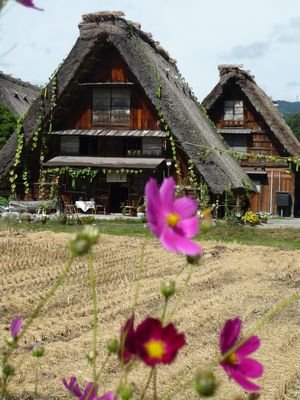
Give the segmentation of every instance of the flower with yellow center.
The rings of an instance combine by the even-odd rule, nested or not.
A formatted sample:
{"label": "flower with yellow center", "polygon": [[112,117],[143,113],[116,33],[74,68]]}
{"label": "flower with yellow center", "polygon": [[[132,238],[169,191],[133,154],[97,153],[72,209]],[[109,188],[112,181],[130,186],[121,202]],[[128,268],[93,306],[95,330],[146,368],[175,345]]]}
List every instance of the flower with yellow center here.
{"label": "flower with yellow center", "polygon": [[162,358],[165,353],[165,345],[163,341],[159,340],[151,340],[147,342],[146,341],[145,346],[146,350],[149,357],[153,359],[162,359]]}
{"label": "flower with yellow center", "polygon": [[233,365],[237,364],[238,360],[238,358],[236,354],[235,353],[231,353],[233,354],[228,355],[228,358],[227,356],[225,361],[230,364]]}
{"label": "flower with yellow center", "polygon": [[174,213],[169,213],[166,217],[166,219],[168,226],[172,228],[175,227],[180,220],[180,216],[177,213],[173,212]]}

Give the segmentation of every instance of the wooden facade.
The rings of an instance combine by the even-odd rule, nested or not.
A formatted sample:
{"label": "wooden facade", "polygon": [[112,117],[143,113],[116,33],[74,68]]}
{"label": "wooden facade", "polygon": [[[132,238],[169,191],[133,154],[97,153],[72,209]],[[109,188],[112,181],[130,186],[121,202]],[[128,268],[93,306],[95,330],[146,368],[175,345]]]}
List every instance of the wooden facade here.
{"label": "wooden facade", "polygon": [[[92,179],[81,177],[74,179],[66,175],[60,176],[60,183],[63,192],[73,204],[78,198],[86,200],[92,198],[97,202],[104,203],[107,212],[120,212],[122,208],[130,199],[143,197],[145,184],[151,176],[155,176],[159,183],[166,176],[174,173],[174,168],[167,167],[165,160],[172,159],[170,145],[162,131],[157,116],[157,112],[147,97],[117,50],[110,46],[103,46],[98,55],[98,62],[93,66],[92,70],[79,80],[76,94],[71,97],[67,96],[61,103],[63,110],[54,121],[53,128],[55,135],[48,135],[48,158],[54,158],[58,156],[72,156],[83,159],[88,156],[106,158],[114,158],[118,161],[132,157],[161,159],[161,163],[154,168],[136,168],[132,165],[119,167],[104,168],[100,165],[98,167],[107,171]],[[120,122],[111,124],[106,122],[98,123],[93,121],[94,93],[101,90],[105,95],[111,91],[120,92],[125,91],[129,98],[128,116],[124,123]],[[67,132],[76,130],[76,135],[68,135]],[[158,136],[151,136],[151,132],[161,132]],[[102,131],[105,135],[95,135],[96,131]],[[126,174],[126,170],[130,170],[130,174]]]}
{"label": "wooden facade", "polygon": [[248,177],[233,158],[228,154],[210,153],[204,161],[199,156],[199,147],[203,143],[209,147],[217,146],[225,150],[225,145],[202,111],[189,86],[179,73],[175,60],[148,34],[136,25],[114,12],[101,12],[84,15],[79,27],[79,37],[69,54],[51,79],[42,96],[33,103],[23,121],[22,133],[24,140],[21,161],[15,170],[14,162],[19,140],[18,133],[14,133],[0,153],[0,189],[8,187],[12,174],[15,185],[10,185],[21,198],[29,186],[33,197],[38,197],[40,183],[44,184],[42,192],[47,195],[51,190],[50,179],[57,181],[57,173],[61,176],[58,190],[69,195],[71,202],[82,197],[105,198],[108,203],[106,210],[115,211],[120,210],[120,205],[132,196],[143,194],[145,183],[153,175],[160,183],[164,177],[172,175],[176,178],[175,165],[179,165],[183,181],[188,175],[188,159],[192,162],[196,178],[207,183],[212,195],[220,195],[226,187],[238,193],[243,190],[245,181],[252,185]]}
{"label": "wooden facade", "polygon": [[[291,135],[289,128],[284,126],[282,119],[271,100],[256,85],[249,73],[238,68],[228,67],[227,71],[225,66],[220,71],[220,83],[203,102],[210,117],[215,124],[217,129],[229,146],[238,152],[270,156],[286,156],[293,155],[286,147],[272,126],[270,122],[265,116],[265,112],[259,112],[257,104],[248,96],[247,89],[252,91],[256,100],[262,102],[261,110],[265,111],[269,106],[268,118],[274,118],[274,126],[276,122],[275,118],[279,118],[282,125],[281,133],[287,136]],[[299,213],[298,207],[298,201],[295,197],[295,174],[289,173],[287,164],[275,162],[270,160],[260,160],[254,156],[243,160],[240,164],[256,186],[258,192],[250,197],[250,209],[256,212],[265,211],[273,215],[290,216]],[[282,193],[288,199],[289,206],[282,206],[282,202],[278,200]],[[226,81],[225,74],[231,75]],[[252,86],[247,88],[248,80]],[[212,105],[213,91],[215,97]]]}

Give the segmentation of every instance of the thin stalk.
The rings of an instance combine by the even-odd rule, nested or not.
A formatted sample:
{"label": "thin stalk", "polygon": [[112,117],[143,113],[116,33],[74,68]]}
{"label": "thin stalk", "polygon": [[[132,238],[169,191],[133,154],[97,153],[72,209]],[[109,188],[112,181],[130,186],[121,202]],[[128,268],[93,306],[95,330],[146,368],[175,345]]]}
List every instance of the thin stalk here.
{"label": "thin stalk", "polygon": [[62,273],[61,274],[57,279],[55,283],[47,292],[45,296],[40,302],[35,309],[31,315],[29,319],[25,324],[23,328],[17,338],[17,342],[19,342],[24,336],[27,331],[39,314],[43,308],[50,299],[55,293],[58,289],[63,283],[70,270],[72,264],[74,260],[74,259],[73,255],[68,261],[65,266]]}
{"label": "thin stalk", "polygon": [[157,400],[158,399],[157,394],[157,366],[154,366],[153,371],[154,369],[153,380],[153,400]]}
{"label": "thin stalk", "polygon": [[195,266],[194,264],[190,264],[190,267],[189,272],[186,278],[183,289],[181,293],[178,297],[171,311],[166,320],[166,323],[170,321],[173,317],[177,311],[178,308],[184,298],[185,297],[188,285],[189,282],[192,276]]}
{"label": "thin stalk", "polygon": [[[281,301],[277,304],[259,320],[245,337],[245,338],[237,343],[230,349],[225,353],[219,356],[204,369],[211,369],[217,366],[229,356],[242,346],[246,341],[262,329],[263,326],[268,322],[284,308],[289,305],[295,302],[300,300],[300,294],[296,294]],[[174,385],[172,389],[165,394],[161,396],[160,400],[164,400],[169,399],[173,392],[176,390],[176,394],[182,390],[187,386],[193,383],[194,378],[187,380],[185,383],[181,384],[183,377],[188,374],[186,373],[176,380]]]}
{"label": "thin stalk", "polygon": [[162,311],[161,312],[161,313],[160,319],[163,325],[164,321],[167,309],[169,302],[168,304],[169,298],[170,297],[165,297],[165,299]]}
{"label": "thin stalk", "polygon": [[40,363],[38,358],[36,358],[35,363],[35,379],[34,386],[35,384],[34,395],[37,400],[38,398],[38,387],[39,373]]}
{"label": "thin stalk", "polygon": [[93,321],[92,325],[93,331],[92,345],[93,357],[92,363],[93,371],[93,382],[96,382],[97,376],[96,366],[97,352],[97,307],[96,286],[96,281],[93,262],[93,256],[91,250],[88,254],[89,262],[89,277],[91,294],[93,307]]}
{"label": "thin stalk", "polygon": [[151,368],[151,370],[146,384],[143,390],[140,400],[143,400],[147,391],[147,390],[149,386],[154,372],[154,368]]}
{"label": "thin stalk", "polygon": [[143,242],[141,249],[141,253],[140,260],[138,267],[138,274],[136,282],[134,295],[133,300],[132,311],[132,315],[134,315],[135,311],[138,301],[140,291],[140,287],[141,279],[144,269],[145,253],[146,246],[149,240],[149,238],[146,238]]}

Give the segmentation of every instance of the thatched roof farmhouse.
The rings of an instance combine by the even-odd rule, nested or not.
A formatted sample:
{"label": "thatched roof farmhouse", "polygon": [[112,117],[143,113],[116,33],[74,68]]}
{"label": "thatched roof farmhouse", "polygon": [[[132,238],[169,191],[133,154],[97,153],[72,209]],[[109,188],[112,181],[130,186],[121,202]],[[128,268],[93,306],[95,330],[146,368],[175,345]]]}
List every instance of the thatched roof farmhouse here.
{"label": "thatched roof farmhouse", "polygon": [[[238,164],[231,156],[214,152],[203,159],[199,158],[199,151],[203,148],[217,147],[226,150],[226,146],[202,110],[191,89],[180,74],[174,61],[158,42],[153,41],[151,34],[143,32],[138,24],[126,20],[121,12],[100,12],[84,15],[79,27],[80,34],[73,48],[48,85],[42,115],[42,126],[46,127],[50,120],[53,134],[49,143],[56,143],[54,137],[60,137],[60,141],[65,143],[72,134],[82,142],[82,137],[98,136],[100,147],[104,136],[109,136],[108,132],[112,129],[118,131],[111,136],[117,137],[126,136],[140,136],[144,143],[143,136],[152,135],[151,130],[162,132],[160,139],[167,136],[164,132],[169,131],[174,138],[176,148],[183,164],[190,160],[194,163],[197,175],[205,180],[213,194],[221,193],[226,187],[235,190],[242,189],[248,178]],[[92,103],[98,101],[103,102],[103,93],[117,93],[116,87],[125,93],[125,87],[131,92],[130,122],[122,126],[104,125],[93,123],[94,113]],[[35,162],[35,168],[39,158],[37,150],[33,154],[30,149],[38,118],[41,114],[39,98],[31,106],[23,122],[25,142],[25,158]],[[16,133],[0,154],[0,176],[2,180],[8,174],[14,163],[17,142]],[[43,166],[66,166],[68,158],[63,161],[59,158],[62,154],[49,144]],[[74,155],[80,158],[80,167],[84,165],[85,157],[80,151]],[[53,97],[52,90],[55,81],[55,110],[52,103]],[[100,158],[93,163],[101,168],[103,162]],[[41,134],[50,136],[48,128],[43,128]],[[108,152],[103,155],[100,150],[92,156],[109,156]],[[76,159],[68,159],[76,167]],[[116,165],[121,162],[117,160]]]}
{"label": "thatched roof farmhouse", "polygon": [[[256,211],[263,210],[275,214],[284,212],[285,215],[300,211],[300,182],[298,173],[291,175],[287,169],[287,163],[275,158],[280,157],[298,157],[300,153],[300,144],[271,99],[257,84],[253,76],[241,65],[219,65],[220,80],[203,101],[204,106],[220,133],[231,147],[241,152],[254,154],[251,158],[242,160],[240,165],[256,184],[259,192],[251,201],[251,209]],[[285,196],[290,206],[281,206],[280,193]],[[265,155],[270,158],[258,158]]]}

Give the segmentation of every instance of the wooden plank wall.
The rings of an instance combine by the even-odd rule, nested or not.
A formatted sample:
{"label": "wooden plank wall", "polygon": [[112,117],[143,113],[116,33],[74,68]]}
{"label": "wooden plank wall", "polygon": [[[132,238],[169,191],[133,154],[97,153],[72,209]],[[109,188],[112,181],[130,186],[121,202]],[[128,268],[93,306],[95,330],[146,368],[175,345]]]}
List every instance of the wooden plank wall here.
{"label": "wooden plank wall", "polygon": [[295,177],[294,175],[290,175],[286,169],[282,168],[269,168],[266,169],[267,175],[262,178],[262,182],[260,194],[256,194],[251,196],[250,203],[250,210],[257,212],[262,210],[269,212],[274,215],[276,215],[278,210],[276,204],[276,192],[280,191],[285,192],[294,193]]}
{"label": "wooden plank wall", "polygon": [[[111,48],[103,48],[98,57],[98,64],[91,68],[93,72],[85,77],[85,82],[119,82],[121,83],[134,82],[131,91],[131,118],[130,129],[148,130],[154,130],[158,129],[158,119],[156,111],[146,96],[138,83],[117,51]],[[78,93],[74,102],[68,101],[68,108],[65,113],[64,118],[56,128],[57,130],[66,129],[95,129],[99,128],[105,129],[105,126],[93,126],[91,109],[92,105],[92,87],[86,87],[78,86]],[[118,127],[113,127],[113,129],[118,129]]]}

